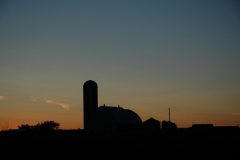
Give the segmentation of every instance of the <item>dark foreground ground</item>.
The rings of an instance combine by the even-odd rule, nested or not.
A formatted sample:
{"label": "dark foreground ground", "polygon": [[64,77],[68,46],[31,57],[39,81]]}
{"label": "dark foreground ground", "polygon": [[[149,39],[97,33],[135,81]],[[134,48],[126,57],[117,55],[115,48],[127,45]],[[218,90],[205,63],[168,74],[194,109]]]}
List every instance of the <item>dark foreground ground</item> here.
{"label": "dark foreground ground", "polygon": [[83,134],[83,133],[54,134],[46,135],[16,135],[18,134],[10,135],[0,135],[1,157],[5,157],[5,159],[65,159],[103,159],[160,159],[235,159],[239,159],[240,155],[240,130],[226,130],[222,131],[210,130],[179,130],[172,131],[166,131],[162,130],[153,132],[139,131],[112,133]]}

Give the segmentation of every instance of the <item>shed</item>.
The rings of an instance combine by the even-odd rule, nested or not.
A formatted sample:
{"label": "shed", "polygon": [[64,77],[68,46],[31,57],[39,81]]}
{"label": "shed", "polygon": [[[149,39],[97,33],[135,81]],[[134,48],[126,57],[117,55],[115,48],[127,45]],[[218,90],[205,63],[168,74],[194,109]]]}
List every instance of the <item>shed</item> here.
{"label": "shed", "polygon": [[151,118],[143,122],[143,126],[144,130],[159,130],[160,128],[160,121],[157,120],[151,117]]}

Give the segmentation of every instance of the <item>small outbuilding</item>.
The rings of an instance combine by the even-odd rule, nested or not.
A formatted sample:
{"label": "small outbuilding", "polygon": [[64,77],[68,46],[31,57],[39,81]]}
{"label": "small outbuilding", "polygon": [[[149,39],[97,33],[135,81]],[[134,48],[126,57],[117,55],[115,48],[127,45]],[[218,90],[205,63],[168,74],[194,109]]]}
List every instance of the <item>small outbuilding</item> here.
{"label": "small outbuilding", "polygon": [[193,124],[191,128],[194,129],[213,129],[214,127],[214,125],[212,124]]}
{"label": "small outbuilding", "polygon": [[157,120],[151,117],[151,118],[143,122],[143,129],[146,130],[159,130],[160,128],[160,121]]}
{"label": "small outbuilding", "polygon": [[174,123],[170,121],[164,121],[166,120],[162,121],[162,129],[177,129],[177,125]]}

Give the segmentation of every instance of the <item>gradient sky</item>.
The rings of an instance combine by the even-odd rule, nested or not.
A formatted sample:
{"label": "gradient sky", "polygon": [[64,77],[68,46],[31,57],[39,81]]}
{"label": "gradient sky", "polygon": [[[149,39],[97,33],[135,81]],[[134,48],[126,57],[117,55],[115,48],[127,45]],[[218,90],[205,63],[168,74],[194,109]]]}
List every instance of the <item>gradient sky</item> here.
{"label": "gradient sky", "polygon": [[124,108],[133,110],[144,120],[152,117],[160,121],[169,119],[167,109],[171,107],[171,120],[179,127],[189,127],[194,123],[211,123],[216,126],[231,125],[240,125],[240,2],[232,0],[184,0],[180,1],[156,0],[97,1],[59,0],[54,1],[42,0],[33,1],[29,0],[9,0],[0,2],[0,129],[7,124],[13,129],[22,124],[29,124],[33,125],[46,120],[53,120],[59,123],[61,129],[72,129],[83,128],[83,85],[86,80],[95,80],[98,84],[99,106],[105,104],[109,106],[115,106],[119,105]]}

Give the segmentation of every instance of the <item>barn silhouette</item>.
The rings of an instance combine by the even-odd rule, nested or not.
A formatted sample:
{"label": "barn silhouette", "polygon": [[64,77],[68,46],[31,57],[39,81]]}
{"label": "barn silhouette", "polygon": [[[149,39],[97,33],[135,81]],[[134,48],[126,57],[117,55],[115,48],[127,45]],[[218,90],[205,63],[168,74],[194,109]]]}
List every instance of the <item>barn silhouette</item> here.
{"label": "barn silhouette", "polygon": [[108,131],[106,132],[116,131],[137,130],[142,129],[142,121],[138,114],[131,110],[127,109],[123,109],[123,108],[119,106],[115,107],[111,106],[105,106],[105,104],[102,106],[98,107],[98,88],[97,83],[91,80],[85,82],[83,87],[84,113],[84,130],[92,132],[103,132]]}

